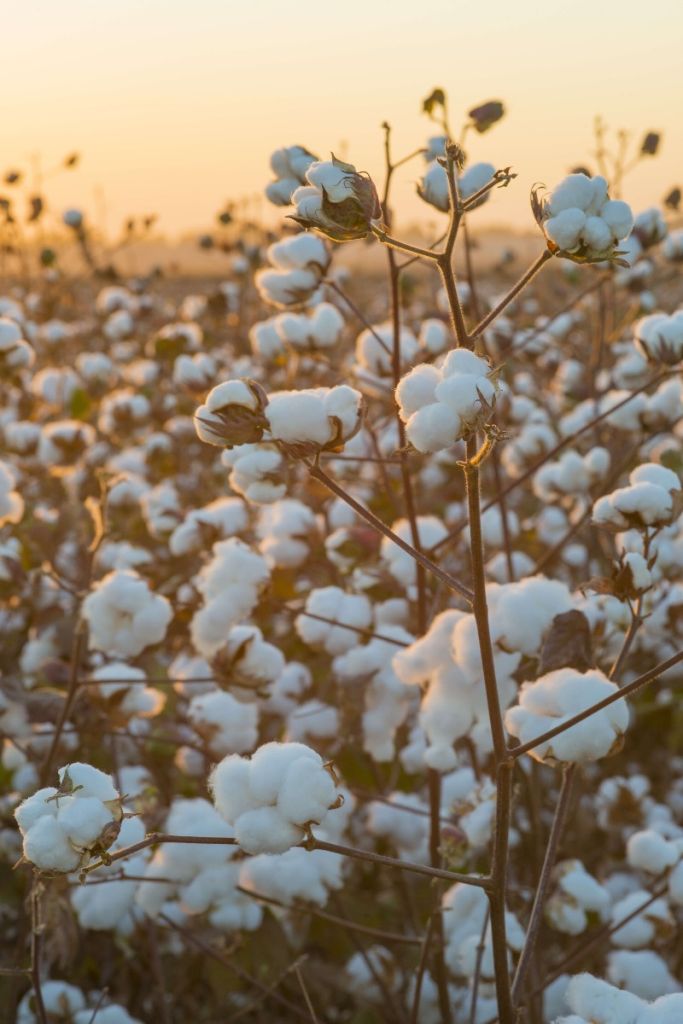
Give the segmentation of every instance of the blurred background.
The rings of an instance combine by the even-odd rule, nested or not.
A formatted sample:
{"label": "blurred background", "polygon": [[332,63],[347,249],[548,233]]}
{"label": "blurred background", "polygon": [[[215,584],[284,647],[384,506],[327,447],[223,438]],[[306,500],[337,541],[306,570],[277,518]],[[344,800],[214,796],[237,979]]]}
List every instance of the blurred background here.
{"label": "blurred background", "polygon": [[[128,215],[158,214],[158,229],[170,237],[210,224],[226,199],[249,199],[251,213],[278,222],[282,214],[257,199],[269,178],[269,154],[278,146],[300,143],[323,157],[333,150],[379,178],[383,169],[381,121],[392,123],[396,157],[413,150],[438,130],[421,111],[422,99],[437,85],[447,90],[453,129],[457,130],[469,108],[493,98],[505,101],[507,117],[488,134],[468,139],[468,157],[515,169],[519,179],[480,211],[478,224],[533,229],[527,196],[533,182],[549,183],[579,163],[595,171],[593,122],[602,114],[612,143],[619,129],[626,129],[636,150],[646,130],[663,133],[657,160],[641,160],[625,181],[624,196],[638,209],[656,202],[683,178],[683,130],[679,93],[682,5],[668,0],[647,3],[583,0],[541,6],[531,0],[491,0],[475,5],[446,0],[345,0],[336,4],[313,4],[295,0],[70,0],[57,4],[26,0],[21,4],[3,4],[4,41],[0,73],[0,122],[2,126],[2,173],[15,166],[42,180],[53,210],[80,205],[97,228],[115,233]],[[415,196],[415,182],[424,166],[418,157],[398,172],[394,196],[399,223],[433,222],[440,217]],[[81,153],[79,165],[71,174],[53,174],[67,152]]]}

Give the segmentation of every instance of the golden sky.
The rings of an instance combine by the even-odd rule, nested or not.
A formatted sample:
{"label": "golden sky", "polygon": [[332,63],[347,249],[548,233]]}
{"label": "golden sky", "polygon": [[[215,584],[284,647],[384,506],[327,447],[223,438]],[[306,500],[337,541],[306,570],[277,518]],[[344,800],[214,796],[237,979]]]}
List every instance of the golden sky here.
{"label": "golden sky", "polygon": [[[269,179],[268,156],[277,146],[300,143],[322,156],[334,150],[379,178],[383,164],[380,124],[386,118],[393,126],[397,156],[422,144],[436,130],[420,112],[422,98],[439,84],[449,93],[454,126],[470,107],[492,98],[502,98],[508,109],[506,120],[468,145],[469,158],[513,167],[520,177],[476,215],[482,222],[532,226],[527,194],[534,181],[550,185],[576,163],[591,164],[593,117],[601,113],[611,129],[627,128],[637,142],[648,128],[663,132],[661,155],[638,166],[627,180],[624,196],[638,209],[658,201],[674,184],[683,184],[683,126],[680,79],[683,8],[679,1],[551,0],[544,5],[526,0],[420,0],[340,0],[334,4],[293,0],[73,0],[5,0],[0,6],[4,34],[0,68],[0,171],[27,166],[36,152],[48,170],[68,152],[78,149],[84,156],[78,171],[49,180],[45,187],[54,212],[76,205],[101,218],[103,195],[108,229],[115,230],[126,215],[156,212],[166,233],[211,226],[213,215],[226,199],[256,194]],[[417,160],[401,170],[394,193],[400,221],[440,218],[413,196],[422,161]]]}

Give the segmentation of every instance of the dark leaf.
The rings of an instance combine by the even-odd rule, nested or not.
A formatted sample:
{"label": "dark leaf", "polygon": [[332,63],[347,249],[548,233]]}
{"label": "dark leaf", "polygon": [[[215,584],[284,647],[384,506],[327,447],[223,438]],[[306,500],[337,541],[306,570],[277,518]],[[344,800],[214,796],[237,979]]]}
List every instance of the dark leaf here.
{"label": "dark leaf", "polygon": [[543,644],[538,670],[540,675],[565,667],[570,667],[582,672],[588,670],[594,663],[592,649],[590,625],[585,615],[576,609],[555,616]]}

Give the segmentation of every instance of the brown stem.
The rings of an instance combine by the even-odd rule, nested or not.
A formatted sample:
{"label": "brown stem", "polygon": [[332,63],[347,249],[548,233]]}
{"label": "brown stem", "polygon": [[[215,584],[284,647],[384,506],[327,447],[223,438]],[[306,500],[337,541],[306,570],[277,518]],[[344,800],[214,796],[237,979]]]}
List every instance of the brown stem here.
{"label": "brown stem", "polygon": [[504,310],[530,282],[542,268],[552,258],[552,254],[546,247],[535,261],[497,304],[476,326],[470,334],[470,341],[473,342],[489,325],[495,321]]}
{"label": "brown stem", "polygon": [[388,538],[452,590],[464,597],[467,601],[471,601],[473,595],[465,586],[457,581],[448,573],[441,569],[426,556],[404,541],[380,520],[368,509],[355,500],[345,489],[341,487],[320,468],[311,464],[307,464],[311,476],[320,482],[352,508],[370,525],[384,536]]}

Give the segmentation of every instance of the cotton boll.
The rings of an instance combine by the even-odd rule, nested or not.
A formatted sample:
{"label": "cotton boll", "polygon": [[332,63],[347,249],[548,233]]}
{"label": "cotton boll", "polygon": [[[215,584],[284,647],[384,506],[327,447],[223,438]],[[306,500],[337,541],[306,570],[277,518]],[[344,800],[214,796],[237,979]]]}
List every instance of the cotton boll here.
{"label": "cotton boll", "polygon": [[444,351],[451,343],[451,334],[446,323],[438,318],[428,318],[422,322],[419,335],[419,343],[421,347],[431,354],[438,354]]}
{"label": "cotton boll", "polygon": [[[579,1019],[598,1021],[608,1024],[636,1024],[645,1005],[637,996],[613,987],[606,982],[585,973],[574,976],[568,984],[565,998],[569,1008],[580,1015]],[[572,1021],[571,1017],[565,1019]]]}
{"label": "cotton boll", "polygon": [[286,740],[291,741],[302,741],[309,738],[316,739],[330,739],[339,735],[340,727],[340,718],[339,713],[335,707],[318,700],[310,700],[305,702],[291,712],[287,719],[287,725]]}
{"label": "cotton boll", "polygon": [[586,217],[581,209],[571,208],[562,211],[545,222],[544,228],[547,235],[560,249],[570,252],[577,248],[582,233],[586,223]]}
{"label": "cotton boll", "polygon": [[38,820],[24,836],[23,853],[25,858],[40,870],[66,873],[76,870],[81,860],[81,854],[73,848],[66,833],[60,825],[56,818],[50,815],[45,815]]}
{"label": "cotton boll", "polygon": [[77,762],[73,762],[59,769],[58,774],[62,789],[66,792],[76,792],[77,798],[94,797],[103,802],[117,800],[119,795],[113,783],[111,776],[88,764]]}
{"label": "cotton boll", "polygon": [[[505,719],[506,729],[523,743],[562,723],[616,691],[618,687],[597,670],[581,673],[569,668],[551,672],[532,683],[524,683],[519,693],[519,704],[506,712]],[[624,700],[615,702],[538,747],[529,752],[536,760],[579,761],[595,760],[608,755],[628,725],[629,713]]]}
{"label": "cotton boll", "polygon": [[609,200],[604,203],[600,210],[600,218],[607,223],[614,237],[618,239],[626,238],[632,230],[634,222],[633,214],[629,205],[623,201],[619,200]]}
{"label": "cotton boll", "polygon": [[[216,808],[226,821],[233,822],[254,804],[255,796],[250,787],[251,763],[237,754],[233,754],[226,757],[215,766],[209,778],[209,786]],[[274,792],[272,799],[278,794]]]}
{"label": "cotton boll", "polygon": [[[494,166],[490,163],[480,162],[472,165],[461,174],[458,180],[458,186],[461,198],[464,202],[490,182],[496,173]],[[489,197],[487,194],[481,202],[486,201]]]}
{"label": "cotton boll", "polygon": [[260,746],[253,755],[250,764],[250,784],[254,799],[263,804],[276,802],[283,779],[291,767],[300,760],[310,760],[315,765],[322,768],[322,760],[319,754],[304,744],[295,742],[281,743],[274,741]]}
{"label": "cotton boll", "polygon": [[456,411],[441,403],[435,402],[423,407],[411,415],[406,424],[406,435],[411,444],[419,451],[425,453],[436,452],[452,446],[460,434],[462,422]]}
{"label": "cotton boll", "polygon": [[612,232],[609,226],[601,216],[588,216],[581,232],[581,236],[585,244],[597,252],[603,251],[609,248],[613,241]]}
{"label": "cotton boll", "polygon": [[241,848],[246,852],[252,854],[273,853],[283,853],[303,839],[302,830],[285,819],[276,807],[264,806],[243,812],[234,822],[235,836]]}
{"label": "cotton boll", "polygon": [[636,949],[649,946],[657,936],[670,934],[673,927],[673,922],[665,899],[661,898],[649,903],[651,895],[645,890],[635,890],[613,905],[611,919],[613,926],[647,904],[646,908],[613,932],[611,937],[614,945],[621,948]]}
{"label": "cotton boll", "polygon": [[79,793],[74,797],[68,797],[60,801],[57,820],[72,845],[78,849],[86,850],[99,838],[106,826],[113,821],[113,813],[95,796],[83,796]]}
{"label": "cotton boll", "polygon": [[233,753],[241,753],[254,747],[257,741],[259,712],[257,704],[239,702],[227,692],[216,691],[199,695],[191,700],[188,709],[188,717],[197,731],[206,738],[212,752],[218,756]]}
{"label": "cotton boll", "polygon": [[679,852],[675,843],[667,840],[657,832],[650,830],[633,833],[627,844],[627,860],[631,866],[645,871],[649,873],[657,875],[676,864],[679,859]]}
{"label": "cotton boll", "polygon": [[548,209],[551,216],[555,217],[563,212],[572,210],[577,208],[582,211],[586,211],[593,201],[595,193],[591,178],[581,173],[575,173],[567,176],[551,193]]}
{"label": "cotton boll", "polygon": [[22,802],[14,811],[14,815],[22,835],[26,834],[41,817],[48,816],[56,818],[58,809],[56,800],[51,799],[59,793],[55,787],[46,787],[40,789]]}
{"label": "cotton boll", "polygon": [[664,960],[655,952],[648,950],[631,951],[625,950],[611,951],[608,956],[607,976],[611,984],[630,992],[645,1000],[653,1000],[660,996],[680,991],[680,985],[671,974]]}
{"label": "cotton boll", "polygon": [[82,606],[83,614],[89,626],[89,645],[91,649],[101,650],[111,655],[125,657],[135,657],[148,646],[158,643],[163,639],[172,616],[171,604],[164,596],[152,594],[145,580],[132,570],[115,570],[98,582],[85,599]]}
{"label": "cotton boll", "polygon": [[325,768],[305,758],[297,760],[288,768],[278,794],[277,807],[282,817],[294,824],[301,825],[312,820],[319,824],[325,817],[329,808],[336,798],[336,787],[331,775]]}
{"label": "cotton boll", "polygon": [[418,193],[422,199],[442,212],[448,212],[450,204],[448,180],[446,170],[434,159],[426,169],[417,188]]}
{"label": "cotton boll", "polygon": [[269,260],[275,267],[286,270],[301,269],[318,269],[322,275],[326,271],[331,259],[331,254],[327,244],[319,237],[306,231],[274,243],[267,249],[267,256]]}
{"label": "cotton boll", "polygon": [[[365,630],[369,628],[372,622],[372,608],[366,596],[346,593],[338,587],[331,586],[312,590],[306,601],[305,612],[300,614],[295,621],[295,628],[303,641],[315,647],[321,647],[332,655],[340,654],[357,645],[357,629]],[[329,623],[306,615],[306,611],[324,620],[329,618]]]}

